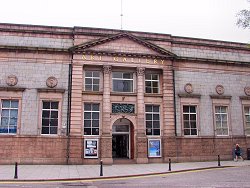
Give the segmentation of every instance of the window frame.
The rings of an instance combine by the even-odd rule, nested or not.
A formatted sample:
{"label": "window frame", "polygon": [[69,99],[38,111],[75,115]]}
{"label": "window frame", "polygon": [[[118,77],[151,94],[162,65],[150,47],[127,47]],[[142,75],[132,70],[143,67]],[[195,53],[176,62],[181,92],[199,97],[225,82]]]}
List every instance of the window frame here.
{"label": "window frame", "polygon": [[[197,104],[185,104],[185,103],[181,105],[182,112],[181,110],[182,118],[182,132],[183,136],[185,136],[190,137],[195,136],[195,137],[199,135],[198,122],[198,111],[199,109]],[[191,120],[190,116],[191,114],[195,114],[196,118],[195,120],[196,126],[196,134],[191,134],[192,132],[191,124],[190,124],[192,120]],[[189,122],[189,128],[185,128],[185,124],[184,115],[189,115],[188,124]],[[189,108],[189,112],[187,113],[185,112],[184,114],[184,106],[188,106]],[[190,108],[191,106],[195,107],[195,113],[190,113]],[[186,135],[185,133],[185,129],[186,129],[190,130],[190,134]]]}
{"label": "window frame", "polygon": [[[62,128],[63,130],[62,121],[62,112],[63,94],[61,93],[53,93],[55,92],[48,93],[44,92],[40,92],[39,95],[39,118],[38,122],[39,122],[38,130],[38,134],[42,136],[46,136],[53,137],[62,135],[63,134]],[[42,117],[43,105],[43,101],[56,102],[58,102],[58,121],[57,134],[42,134]]]}
{"label": "window frame", "polygon": [[[218,137],[224,136],[228,136],[230,135],[229,131],[230,133],[229,126],[229,106],[224,104],[215,104],[213,108],[214,110],[213,117],[214,115],[214,124],[215,136],[220,136]],[[217,126],[216,115],[226,115],[227,121],[226,120],[227,124],[227,131],[228,129],[227,133],[229,134],[218,134],[217,131]],[[216,112],[216,107],[226,107],[226,113],[221,112],[219,113]],[[223,123],[221,122],[223,122],[221,119],[220,124],[220,129],[223,129]]]}
{"label": "window frame", "polygon": [[[45,119],[43,116],[43,112],[45,111],[49,111],[50,116],[52,113],[53,112],[57,112],[57,121],[57,126],[51,126],[51,121],[52,119],[56,119],[56,118],[51,118],[51,115],[50,118],[48,119],[49,121],[49,125],[45,127],[48,127],[49,128],[49,132],[48,134],[44,133],[43,132],[43,123],[42,123],[41,130],[41,135],[56,135],[58,134],[59,118],[59,101],[53,100],[42,100],[42,120],[43,122],[43,119]],[[55,134],[51,133],[50,130],[51,127],[57,127],[57,133]],[[58,103],[58,108],[56,109],[52,109],[51,107],[52,103]],[[48,109],[43,108],[45,102],[50,103],[50,108]]]}
{"label": "window frame", "polygon": [[[100,92],[102,88],[101,87],[101,83],[102,75],[100,70],[91,69],[88,69],[84,70],[84,76],[83,74],[84,82],[83,80],[84,84],[83,87],[84,87],[84,91],[89,92]],[[92,80],[91,89],[92,90],[86,90],[86,83],[86,78],[88,78]],[[94,85],[98,85],[96,84],[94,84],[94,80],[97,80],[95,79],[99,79],[98,86],[98,90],[94,91],[96,90],[93,90]],[[93,72],[97,72],[99,73],[99,77],[95,77],[93,76]],[[92,76],[90,77],[86,77],[86,72],[91,72]],[[91,85],[89,84],[87,84],[87,85]]]}
{"label": "window frame", "polygon": [[[112,87],[112,92],[123,93],[134,93],[135,89],[135,77],[133,72],[132,71],[128,71],[124,70],[125,71],[119,70],[114,70],[116,71],[112,71],[111,75]],[[131,91],[115,91],[114,88],[114,80],[118,80],[131,81],[132,85],[132,87]],[[113,75],[115,73],[122,73],[123,76],[124,73],[128,73],[131,74],[132,78],[131,79],[125,78],[126,79],[122,78],[114,78]]]}
{"label": "window frame", "polygon": [[[162,125],[161,120],[161,105],[157,104],[145,104],[145,127],[146,133],[145,131],[146,136],[151,137],[157,136],[161,136],[161,123]],[[154,114],[159,115],[159,128],[155,128],[153,127],[154,125],[153,126],[154,120]],[[159,111],[157,114],[155,111],[155,114],[152,110],[152,112],[147,112],[146,109],[147,106],[151,106],[152,109],[154,106],[158,107]],[[150,130],[151,128],[151,134],[147,134],[147,121],[151,121],[152,123]],[[152,118],[151,120],[147,120],[147,114],[151,114]],[[157,129],[159,129],[159,134],[154,134],[154,130]]]}
{"label": "window frame", "polygon": [[[17,119],[16,132],[14,133],[10,133],[9,130],[9,124],[8,127],[8,133],[0,133],[0,135],[18,135],[19,133],[20,125],[21,119],[20,121],[21,115],[21,98],[17,97],[13,97],[9,98],[5,97],[0,97],[0,124],[1,126],[2,112],[2,101],[5,100],[14,101],[18,101],[18,108],[14,108],[17,109]],[[10,109],[9,107],[8,109]]]}
{"label": "window frame", "polygon": [[[101,129],[100,131],[101,119],[101,104],[97,102],[84,102],[83,105],[83,131],[82,135],[88,137],[86,136],[90,136],[93,137],[91,136],[99,137],[100,135],[100,133]],[[93,127],[93,123],[92,114],[94,112],[96,113],[97,112],[99,113],[99,120],[98,118],[99,123],[98,128],[99,130],[98,129],[98,134],[92,134],[92,129],[97,128],[97,127]],[[90,127],[86,127],[89,128],[91,129],[91,134],[85,134],[85,120],[89,120],[91,121],[91,125]],[[99,106],[99,111],[94,111],[92,111],[92,105],[94,104],[98,104]],[[91,111],[85,111],[85,104],[91,104]],[[85,112],[91,113],[91,119],[85,119]],[[96,120],[98,119],[93,119]]]}
{"label": "window frame", "polygon": [[[160,74],[158,73],[150,72],[146,72],[145,75],[144,79],[145,89],[144,87],[145,91],[145,94],[155,94],[160,94]],[[157,86],[157,93],[155,93],[153,92],[153,88],[155,88],[152,83],[157,81],[152,79],[152,75],[157,75],[158,79],[157,80],[158,85]],[[149,91],[148,93],[146,89],[147,85],[146,87],[146,82],[150,82],[151,83],[150,90],[151,88],[151,92],[149,93]],[[149,80],[146,79],[146,75],[150,75],[151,79]]]}
{"label": "window frame", "polygon": [[[247,125],[247,121],[246,117],[245,108],[248,108],[249,112],[247,115],[250,117],[250,104],[244,104],[242,105],[243,109],[243,117],[244,131],[244,135],[249,136],[250,136],[250,120],[249,123],[249,128]],[[249,131],[249,135],[248,133]]]}

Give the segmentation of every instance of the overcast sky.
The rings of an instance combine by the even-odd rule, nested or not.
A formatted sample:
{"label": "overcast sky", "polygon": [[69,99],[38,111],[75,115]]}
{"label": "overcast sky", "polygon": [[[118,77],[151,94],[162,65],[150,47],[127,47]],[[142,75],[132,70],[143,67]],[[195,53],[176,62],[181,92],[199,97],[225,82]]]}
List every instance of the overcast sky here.
{"label": "overcast sky", "polygon": [[[175,36],[179,36],[210,39],[238,42],[250,43],[250,29],[244,29],[236,27],[236,13],[242,9],[250,9],[250,4],[245,0],[122,0],[123,14],[122,28],[125,30],[140,31],[158,33],[170,34]],[[121,0],[2,0],[0,8],[0,22],[5,23],[30,24],[37,25],[62,26],[67,26],[71,27],[76,26],[102,28],[121,29]]]}

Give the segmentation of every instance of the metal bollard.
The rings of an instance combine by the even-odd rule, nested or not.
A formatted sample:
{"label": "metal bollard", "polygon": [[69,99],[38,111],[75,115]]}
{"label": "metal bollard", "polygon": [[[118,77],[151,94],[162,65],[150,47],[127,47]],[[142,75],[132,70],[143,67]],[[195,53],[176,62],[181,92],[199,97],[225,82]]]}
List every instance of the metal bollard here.
{"label": "metal bollard", "polygon": [[14,179],[18,179],[18,165],[16,161],[15,163],[15,170]]}
{"label": "metal bollard", "polygon": [[218,155],[218,166],[221,166],[220,161],[220,155]]}
{"label": "metal bollard", "polygon": [[100,176],[103,176],[103,161],[101,159],[100,164]]}
{"label": "metal bollard", "polygon": [[171,171],[171,159],[169,157],[169,171]]}

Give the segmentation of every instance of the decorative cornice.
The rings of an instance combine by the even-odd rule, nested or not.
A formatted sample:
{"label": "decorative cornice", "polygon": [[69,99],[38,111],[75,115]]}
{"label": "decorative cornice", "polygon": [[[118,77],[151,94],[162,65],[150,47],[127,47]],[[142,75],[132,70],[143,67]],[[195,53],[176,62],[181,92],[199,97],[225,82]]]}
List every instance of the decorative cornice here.
{"label": "decorative cornice", "polygon": [[8,91],[21,92],[25,91],[26,88],[16,87],[0,87],[0,91]]}
{"label": "decorative cornice", "polygon": [[217,95],[210,95],[210,98],[213,99],[230,99],[233,97],[231,96]]}
{"label": "decorative cornice", "polygon": [[38,93],[39,92],[54,93],[65,93],[65,89],[61,89],[47,88],[37,88]]}
{"label": "decorative cornice", "polygon": [[181,98],[201,98],[201,95],[199,94],[193,94],[189,93],[191,94],[187,93],[180,93],[177,95]]}

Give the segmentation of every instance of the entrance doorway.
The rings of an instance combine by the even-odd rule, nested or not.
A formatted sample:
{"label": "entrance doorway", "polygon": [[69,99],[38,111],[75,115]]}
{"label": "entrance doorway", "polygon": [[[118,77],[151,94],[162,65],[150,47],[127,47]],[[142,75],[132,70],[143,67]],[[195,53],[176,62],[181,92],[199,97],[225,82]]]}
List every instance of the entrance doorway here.
{"label": "entrance doorway", "polygon": [[115,158],[125,159],[129,159],[133,158],[131,152],[133,145],[133,134],[132,136],[133,131],[132,124],[129,120],[122,118],[123,119],[119,119],[113,124],[112,131],[112,157]]}

